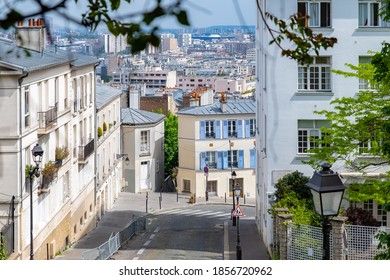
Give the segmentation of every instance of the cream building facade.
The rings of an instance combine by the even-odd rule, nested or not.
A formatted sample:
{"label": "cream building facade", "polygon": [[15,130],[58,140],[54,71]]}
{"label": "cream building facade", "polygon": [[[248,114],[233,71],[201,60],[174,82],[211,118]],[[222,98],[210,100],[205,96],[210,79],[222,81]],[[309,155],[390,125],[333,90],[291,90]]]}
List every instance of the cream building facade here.
{"label": "cream building facade", "polygon": [[[106,211],[111,209],[115,201],[122,189],[122,168],[126,157],[121,154],[121,122],[120,115],[121,105],[120,101],[122,90],[98,83],[96,85],[96,108],[97,114],[96,123],[98,136],[96,154],[96,208],[97,218],[99,221]],[[99,138],[100,132],[102,133]]]}
{"label": "cream building facade", "polygon": [[[250,197],[255,197],[255,167],[256,161],[255,154],[255,138],[256,126],[255,115],[256,109],[254,100],[239,100],[233,101],[229,100],[224,102],[217,102],[213,104],[203,106],[189,107],[181,110],[177,113],[179,126],[179,146],[178,191],[196,194],[197,197],[206,197],[206,183],[209,197],[217,196],[219,197],[232,196],[232,185],[239,183],[243,190],[241,194]],[[234,183],[231,178],[232,171],[236,172],[237,176]],[[208,177],[203,169],[208,166]]]}
{"label": "cream building facade", "polygon": [[[17,46],[12,42],[0,41],[0,114],[3,120],[0,131],[0,231],[4,234],[6,247],[10,259],[28,259],[30,255],[30,233],[33,233],[33,258],[38,259],[49,259],[54,257],[55,253],[83,236],[95,226],[94,204],[95,184],[94,143],[95,102],[94,98],[95,92],[94,88],[96,59],[48,49],[44,49],[44,27],[41,21],[33,26],[21,26],[24,47],[30,48],[30,56],[25,56],[24,49]],[[55,165],[52,180],[43,179],[43,175],[34,179],[31,193],[30,180],[26,177],[25,170],[28,165],[36,166],[32,158],[31,150],[38,143],[44,151],[41,167],[42,172],[48,164]],[[60,162],[56,157],[56,148],[65,148],[68,153]],[[33,217],[33,229],[30,228],[30,217]],[[29,204],[31,195],[33,204]]]}

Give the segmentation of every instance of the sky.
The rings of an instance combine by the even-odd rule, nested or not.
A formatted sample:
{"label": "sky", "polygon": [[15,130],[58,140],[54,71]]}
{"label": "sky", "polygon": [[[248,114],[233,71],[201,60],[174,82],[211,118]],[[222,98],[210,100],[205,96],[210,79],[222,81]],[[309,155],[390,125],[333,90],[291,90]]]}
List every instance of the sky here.
{"label": "sky", "polygon": [[[256,25],[256,0],[183,0],[184,6],[187,10],[191,27],[199,28],[217,25]],[[153,7],[156,0],[132,0],[131,6],[121,6],[121,13],[127,13],[142,10]],[[87,0],[78,0],[78,4],[75,4],[75,0],[69,0],[69,4],[66,11],[68,14],[79,19],[81,18],[81,14],[87,9],[86,6]],[[21,10],[25,10],[29,12],[34,11],[33,0],[17,0],[13,3],[19,3],[18,6]],[[165,20],[158,24],[163,28],[179,28],[183,27],[174,20]],[[55,26],[69,26],[69,21],[64,20],[59,18],[57,14],[51,14],[54,20]],[[48,3],[54,3],[60,1],[47,0]],[[163,3],[171,1],[172,0],[163,0]]]}

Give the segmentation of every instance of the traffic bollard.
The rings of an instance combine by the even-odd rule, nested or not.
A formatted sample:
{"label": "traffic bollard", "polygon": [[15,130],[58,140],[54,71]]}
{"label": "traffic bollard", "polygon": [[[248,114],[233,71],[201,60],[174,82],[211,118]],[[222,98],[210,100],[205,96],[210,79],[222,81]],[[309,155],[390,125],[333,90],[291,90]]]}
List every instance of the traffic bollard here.
{"label": "traffic bollard", "polygon": [[146,213],[148,213],[148,193],[146,193]]}

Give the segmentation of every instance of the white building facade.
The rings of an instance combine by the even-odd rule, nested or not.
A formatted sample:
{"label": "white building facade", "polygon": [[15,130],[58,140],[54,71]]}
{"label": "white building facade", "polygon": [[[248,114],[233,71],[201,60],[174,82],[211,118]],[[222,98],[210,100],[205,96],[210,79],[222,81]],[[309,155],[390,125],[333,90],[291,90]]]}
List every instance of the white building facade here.
{"label": "white building facade", "polygon": [[273,192],[275,183],[284,175],[296,170],[302,172],[307,176],[311,177],[314,171],[309,165],[303,164],[302,160],[308,159],[307,149],[314,145],[310,137],[321,137],[320,127],[328,125],[323,116],[314,114],[313,111],[327,110],[331,109],[330,103],[333,99],[345,96],[353,98],[359,91],[359,80],[345,77],[331,73],[332,69],[348,71],[347,62],[356,65],[371,55],[368,51],[380,51],[381,43],[389,37],[390,31],[386,23],[382,21],[378,13],[381,1],[360,1],[356,0],[344,1],[325,0],[321,1],[304,1],[262,0],[258,2],[264,13],[270,13],[282,19],[286,19],[291,15],[298,12],[304,13],[310,16],[306,24],[315,31],[329,37],[336,37],[338,41],[333,48],[320,52],[319,56],[315,58],[314,63],[308,66],[300,65],[295,61],[281,56],[281,50],[273,44],[269,45],[271,37],[266,28],[258,10],[258,19],[256,48],[257,56],[257,73],[258,81],[256,91],[257,113],[256,117],[259,129],[257,136],[257,209],[256,221],[260,232],[263,237],[265,244],[269,246],[272,242],[272,219],[267,210],[271,207],[267,196]]}

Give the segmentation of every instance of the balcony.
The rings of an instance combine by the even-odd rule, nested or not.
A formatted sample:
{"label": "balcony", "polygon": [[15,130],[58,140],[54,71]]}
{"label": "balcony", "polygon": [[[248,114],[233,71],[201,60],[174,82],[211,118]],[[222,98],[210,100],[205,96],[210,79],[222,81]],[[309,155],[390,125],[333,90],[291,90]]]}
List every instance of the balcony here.
{"label": "balcony", "polygon": [[80,146],[79,146],[78,161],[79,164],[86,164],[87,162],[88,157],[94,152],[94,139],[89,138],[87,141],[87,139],[83,139]]}
{"label": "balcony", "polygon": [[233,137],[231,138],[235,137],[236,139],[237,135],[237,132],[228,132],[228,137]]}
{"label": "balcony", "polygon": [[215,133],[213,132],[206,132],[206,136],[205,134],[206,138],[210,138],[209,139],[211,138],[214,139],[215,137]]}
{"label": "balcony", "polygon": [[47,111],[43,112],[38,112],[38,121],[39,125],[38,130],[38,135],[44,135],[51,132],[55,127],[57,119],[57,115],[58,107],[57,102],[54,107],[49,107],[51,108]]}

